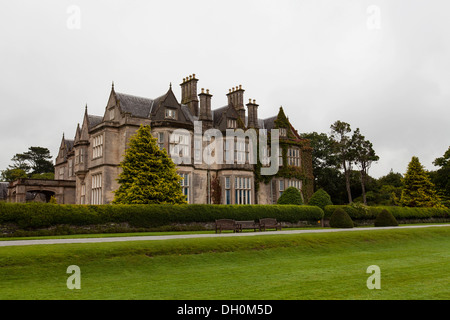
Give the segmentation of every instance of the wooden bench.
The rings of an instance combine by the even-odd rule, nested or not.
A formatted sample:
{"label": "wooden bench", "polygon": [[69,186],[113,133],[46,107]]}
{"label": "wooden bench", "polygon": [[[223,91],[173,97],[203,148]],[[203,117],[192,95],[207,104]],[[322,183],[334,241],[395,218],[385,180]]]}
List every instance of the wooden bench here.
{"label": "wooden bench", "polygon": [[260,230],[266,231],[266,229],[273,229],[282,231],[281,230],[281,225],[276,219],[272,218],[265,218],[259,220],[259,224]]}
{"label": "wooden bench", "polygon": [[218,230],[220,234],[222,231],[223,230],[233,230],[233,232],[236,232],[238,230],[238,226],[236,222],[234,220],[230,219],[219,219],[214,221],[216,225],[215,228],[215,232],[218,233]]}
{"label": "wooden bench", "polygon": [[237,227],[238,225],[237,231],[242,233],[243,229],[254,229],[254,231],[256,231],[261,228],[260,227],[259,224],[255,223],[256,222],[252,220],[250,221],[236,221]]}

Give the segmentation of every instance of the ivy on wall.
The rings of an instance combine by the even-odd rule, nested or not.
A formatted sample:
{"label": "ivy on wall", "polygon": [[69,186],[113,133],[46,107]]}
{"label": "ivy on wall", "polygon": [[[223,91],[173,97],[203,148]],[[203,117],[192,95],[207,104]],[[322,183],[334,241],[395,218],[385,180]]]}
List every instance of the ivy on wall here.
{"label": "ivy on wall", "polygon": [[[257,163],[254,167],[255,185],[255,190],[258,191],[260,182],[267,184],[271,182],[273,178],[297,179],[303,181],[302,193],[305,200],[310,198],[314,192],[313,187],[312,149],[308,140],[300,138],[298,134],[290,123],[283,110],[281,106],[276,120],[274,121],[275,129],[286,128],[286,137],[280,137],[280,149],[283,159],[283,164],[275,175],[271,176],[265,176],[261,175],[261,171],[262,165],[259,158],[259,152],[257,156]],[[287,157],[288,149],[293,146],[300,148],[301,167],[289,166]],[[270,132],[268,132],[268,141],[270,141]]]}

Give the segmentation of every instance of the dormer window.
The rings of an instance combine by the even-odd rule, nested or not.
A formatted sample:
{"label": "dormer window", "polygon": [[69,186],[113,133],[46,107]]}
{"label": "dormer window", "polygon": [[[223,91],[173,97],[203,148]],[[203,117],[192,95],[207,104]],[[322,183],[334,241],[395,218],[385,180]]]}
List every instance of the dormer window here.
{"label": "dormer window", "polygon": [[227,128],[233,128],[233,129],[237,128],[237,123],[236,119],[227,119]]}
{"label": "dormer window", "polygon": [[176,119],[176,110],[174,109],[166,108],[165,113],[165,118],[168,119]]}
{"label": "dormer window", "polygon": [[114,112],[114,108],[113,108],[109,110],[109,120],[111,121],[113,120],[115,116]]}
{"label": "dormer window", "polygon": [[285,137],[287,136],[287,132],[286,128],[280,128],[279,131],[281,137]]}

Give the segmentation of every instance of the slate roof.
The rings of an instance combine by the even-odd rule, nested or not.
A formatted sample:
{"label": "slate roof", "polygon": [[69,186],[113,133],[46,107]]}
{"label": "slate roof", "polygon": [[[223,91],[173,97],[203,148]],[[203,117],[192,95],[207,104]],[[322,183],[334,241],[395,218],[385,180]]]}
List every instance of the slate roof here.
{"label": "slate roof", "polygon": [[262,128],[269,130],[274,129],[275,125],[275,120],[276,120],[278,116],[275,116],[261,120],[260,119],[257,121],[262,121],[263,125]]}
{"label": "slate roof", "polygon": [[158,98],[154,100],[147,98],[140,97],[127,94],[121,93],[116,92],[116,97],[120,102],[120,106],[123,112],[128,112],[135,117],[148,118],[152,110],[152,107]]}
{"label": "slate roof", "polygon": [[74,140],[68,139],[64,139],[65,141],[66,146],[69,151],[73,148],[74,144]]}
{"label": "slate roof", "polygon": [[[154,99],[146,98],[123,93],[115,92],[115,94],[120,103],[120,106],[123,112],[129,112],[132,116],[142,118],[151,118],[152,111],[153,113],[161,102],[165,100],[169,92]],[[223,114],[230,107],[226,105],[223,107],[211,110],[212,114],[213,125],[217,126],[222,118]],[[259,128],[270,130],[274,128],[277,117],[276,116],[265,119],[258,119]],[[193,115],[187,105],[181,104],[181,110],[186,118],[192,123],[200,118]],[[89,125],[89,129],[96,126],[103,121],[103,116],[88,115]],[[246,115],[245,121],[246,126],[248,123],[248,118]]]}
{"label": "slate roof", "polygon": [[94,127],[103,121],[103,117],[102,116],[88,115],[89,126],[89,130],[90,129]]}
{"label": "slate roof", "polygon": [[218,125],[222,117],[223,113],[227,110],[228,106],[229,105],[216,109],[212,110],[212,118],[214,126]]}

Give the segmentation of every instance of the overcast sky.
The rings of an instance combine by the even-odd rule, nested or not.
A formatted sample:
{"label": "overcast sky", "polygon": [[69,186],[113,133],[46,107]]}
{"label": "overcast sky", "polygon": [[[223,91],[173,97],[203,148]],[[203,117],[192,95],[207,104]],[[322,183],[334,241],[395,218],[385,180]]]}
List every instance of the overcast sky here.
{"label": "overcast sky", "polygon": [[392,169],[403,174],[412,156],[417,156],[428,170],[436,170],[431,161],[444,154],[450,144],[450,2],[446,0],[415,1],[411,0],[326,0],[154,1],[98,1],[31,0],[26,1],[3,1],[0,7],[0,88],[1,104],[0,127],[0,169],[6,168],[14,154],[26,151],[30,145],[47,147],[55,157],[64,131],[66,138],[73,138],[77,124],[82,122],[85,104],[91,114],[103,115],[113,80],[116,91],[151,98],[164,94],[172,83],[177,99],[181,97],[179,85],[184,77],[194,73],[200,80],[197,87],[211,89],[213,109],[225,106],[228,89],[241,84],[245,91],[245,99],[255,99],[259,105],[259,118],[274,116],[281,105],[298,132],[329,132],[331,124],[337,120],[348,122],[354,130],[358,128],[372,142],[380,160],[371,168],[370,175],[377,177],[387,174]]}

